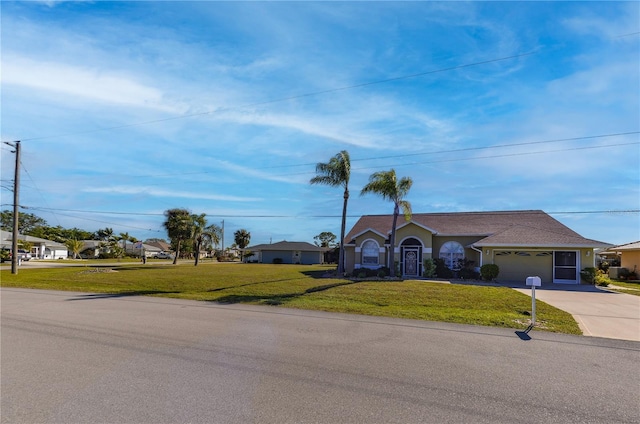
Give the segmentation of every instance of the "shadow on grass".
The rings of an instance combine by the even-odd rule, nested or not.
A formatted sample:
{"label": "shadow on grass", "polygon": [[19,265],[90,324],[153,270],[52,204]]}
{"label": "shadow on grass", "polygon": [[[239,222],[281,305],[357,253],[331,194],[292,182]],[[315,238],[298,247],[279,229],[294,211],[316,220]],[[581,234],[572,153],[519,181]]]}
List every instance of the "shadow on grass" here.
{"label": "shadow on grass", "polygon": [[283,279],[273,280],[263,281],[253,282],[237,285],[212,289],[208,290],[208,292],[215,292],[242,287],[244,287],[254,285],[273,283],[285,282],[287,281],[298,280],[298,278],[286,278],[288,279]]}
{"label": "shadow on grass", "polygon": [[282,304],[291,299],[301,297],[308,294],[325,291],[336,287],[350,285],[360,283],[355,281],[345,281],[345,282],[329,284],[325,285],[308,288],[303,292],[295,293],[264,295],[230,295],[221,297],[210,302],[221,304],[252,303],[258,302],[264,304],[277,306]]}
{"label": "shadow on grass", "polygon": [[88,300],[115,298],[150,295],[157,294],[168,294],[181,293],[176,291],[169,291],[147,290],[142,291],[133,291],[117,293],[100,293],[86,294],[80,295],[74,298],[66,299],[67,301]]}

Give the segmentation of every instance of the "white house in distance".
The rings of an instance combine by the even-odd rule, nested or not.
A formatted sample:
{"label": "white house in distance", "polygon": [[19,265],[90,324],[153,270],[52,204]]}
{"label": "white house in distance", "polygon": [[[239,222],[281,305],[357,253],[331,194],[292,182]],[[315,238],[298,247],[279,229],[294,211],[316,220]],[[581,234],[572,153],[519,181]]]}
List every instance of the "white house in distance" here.
{"label": "white house in distance", "polygon": [[[32,244],[31,253],[34,259],[68,259],[68,249],[64,244],[36,237],[18,234],[18,240],[26,241]],[[0,243],[2,248],[11,248],[12,242],[12,233],[6,231],[0,230]]]}

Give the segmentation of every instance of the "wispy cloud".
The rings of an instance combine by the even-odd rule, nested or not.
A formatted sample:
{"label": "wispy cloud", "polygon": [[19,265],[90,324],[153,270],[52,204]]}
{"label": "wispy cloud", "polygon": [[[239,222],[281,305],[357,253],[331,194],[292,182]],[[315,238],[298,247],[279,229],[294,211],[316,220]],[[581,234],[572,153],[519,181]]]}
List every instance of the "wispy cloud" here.
{"label": "wispy cloud", "polygon": [[12,55],[8,55],[3,60],[2,78],[3,84],[24,86],[37,90],[44,90],[94,101],[134,107],[147,108],[175,114],[183,113],[184,109],[168,103],[161,90],[141,83],[123,73],[96,68],[75,66],[61,63],[37,61],[29,58]]}
{"label": "wispy cloud", "polygon": [[214,194],[203,192],[194,192],[170,190],[146,187],[132,186],[109,186],[107,187],[85,188],[80,191],[87,193],[100,193],[118,195],[138,195],[142,194],[155,197],[176,198],[210,200],[222,201],[245,202],[252,202],[264,200],[262,198],[252,197],[246,197],[222,194]]}

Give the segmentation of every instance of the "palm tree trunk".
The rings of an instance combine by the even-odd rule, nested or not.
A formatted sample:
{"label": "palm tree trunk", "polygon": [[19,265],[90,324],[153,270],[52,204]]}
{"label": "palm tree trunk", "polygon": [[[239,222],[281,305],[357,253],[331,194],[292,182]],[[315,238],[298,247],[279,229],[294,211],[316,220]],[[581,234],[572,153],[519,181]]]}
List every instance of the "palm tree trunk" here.
{"label": "palm tree trunk", "polygon": [[201,246],[201,242],[199,239],[196,244],[195,260],[194,265],[195,266],[197,266],[199,262],[199,254]]}
{"label": "palm tree trunk", "polygon": [[181,240],[178,240],[177,242],[175,255],[174,257],[173,264],[175,265],[177,262],[178,256],[180,252],[180,248]]}
{"label": "palm tree trunk", "polygon": [[395,278],[395,246],[396,224],[397,218],[399,214],[399,208],[398,204],[395,204],[394,209],[392,225],[392,230],[390,238],[390,248],[389,261],[390,277]]}
{"label": "palm tree trunk", "polygon": [[344,242],[346,226],[346,222],[347,206],[349,195],[348,189],[345,188],[344,197],[342,217],[341,229],[339,251],[338,276],[344,275],[344,263],[345,259]]}

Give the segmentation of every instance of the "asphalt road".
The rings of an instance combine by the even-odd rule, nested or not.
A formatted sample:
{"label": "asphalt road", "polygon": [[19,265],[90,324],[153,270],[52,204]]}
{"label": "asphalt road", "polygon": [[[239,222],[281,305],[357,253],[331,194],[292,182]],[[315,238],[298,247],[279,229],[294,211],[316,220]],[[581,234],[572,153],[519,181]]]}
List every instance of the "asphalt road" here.
{"label": "asphalt road", "polygon": [[240,305],[219,305],[173,299],[113,296],[6,288],[0,290],[1,322],[1,423],[367,423],[505,423],[640,422],[640,342],[536,332],[516,334],[515,330]]}

